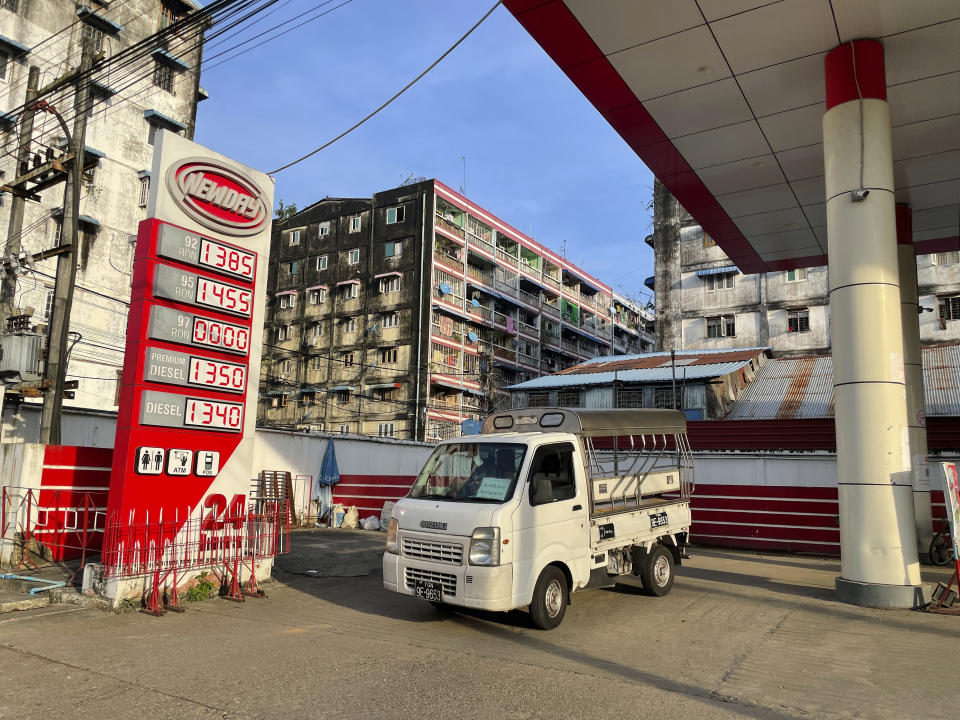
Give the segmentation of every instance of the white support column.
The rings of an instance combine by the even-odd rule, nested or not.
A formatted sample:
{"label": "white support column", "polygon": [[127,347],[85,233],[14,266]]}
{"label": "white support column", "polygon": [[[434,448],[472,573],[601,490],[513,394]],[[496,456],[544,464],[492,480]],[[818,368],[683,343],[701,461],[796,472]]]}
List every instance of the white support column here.
{"label": "white support column", "polygon": [[932,520],[929,473],[927,461],[928,449],[925,422],[925,399],[919,321],[919,305],[916,255],[912,240],[912,218],[909,205],[896,205],[897,246],[901,297],[901,314],[903,329],[905,375],[907,403],[907,417],[913,479],[913,493],[918,549],[919,556],[926,561],[929,547],[932,537]]}
{"label": "white support column", "polygon": [[908,431],[896,234],[890,115],[887,103],[882,44],[873,40],[858,40],[835,48],[825,56],[826,110],[823,121],[832,346],[833,353],[842,575],[835,580],[839,600],[874,607],[911,607],[922,602],[913,503],[913,488]]}

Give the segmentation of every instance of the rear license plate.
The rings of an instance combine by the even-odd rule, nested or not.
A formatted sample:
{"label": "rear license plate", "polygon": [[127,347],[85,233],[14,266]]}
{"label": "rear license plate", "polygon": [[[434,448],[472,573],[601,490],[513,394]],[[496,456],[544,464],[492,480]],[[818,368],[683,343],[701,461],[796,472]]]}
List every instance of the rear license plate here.
{"label": "rear license plate", "polygon": [[651,514],[650,516],[651,528],[656,528],[663,527],[668,525],[668,516],[666,512],[661,512],[659,513]]}
{"label": "rear license plate", "polygon": [[438,602],[442,602],[442,585],[439,583],[415,580],[415,593],[416,597],[431,601]]}

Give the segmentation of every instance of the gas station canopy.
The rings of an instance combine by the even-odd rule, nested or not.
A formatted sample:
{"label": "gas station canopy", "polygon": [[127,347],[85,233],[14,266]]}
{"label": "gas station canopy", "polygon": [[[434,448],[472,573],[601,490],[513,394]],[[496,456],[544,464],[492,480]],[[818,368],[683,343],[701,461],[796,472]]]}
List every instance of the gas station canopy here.
{"label": "gas station canopy", "polygon": [[919,254],[960,248],[960,2],[956,0],[674,0],[505,0],[504,4],[659,179],[744,273],[825,265],[827,249],[822,121],[825,110],[824,57],[829,50],[857,38],[875,38],[883,44],[886,69],[886,95],[890,106],[896,201],[911,206],[914,243]]}

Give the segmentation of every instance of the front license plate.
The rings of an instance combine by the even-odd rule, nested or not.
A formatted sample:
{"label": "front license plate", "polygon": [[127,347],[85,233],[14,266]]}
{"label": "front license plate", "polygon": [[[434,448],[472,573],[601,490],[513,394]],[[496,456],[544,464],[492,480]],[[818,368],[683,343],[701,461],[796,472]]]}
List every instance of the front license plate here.
{"label": "front license plate", "polygon": [[438,602],[442,602],[442,587],[439,583],[424,581],[415,581],[415,593],[416,597],[431,601]]}

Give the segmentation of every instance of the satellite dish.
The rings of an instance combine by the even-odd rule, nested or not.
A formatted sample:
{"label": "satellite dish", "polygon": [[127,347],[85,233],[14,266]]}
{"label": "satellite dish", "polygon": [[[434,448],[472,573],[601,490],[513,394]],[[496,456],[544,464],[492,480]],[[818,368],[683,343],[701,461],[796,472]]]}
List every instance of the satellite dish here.
{"label": "satellite dish", "polygon": [[480,433],[482,426],[476,419],[466,419],[461,424],[461,431],[464,436],[472,435],[476,435]]}
{"label": "satellite dish", "polygon": [[468,339],[469,339],[471,343],[473,343],[477,342],[478,338],[478,334],[472,331],[468,333]]}
{"label": "satellite dish", "polygon": [[472,298],[471,303],[474,308],[476,308],[480,306],[480,301],[476,298]]}
{"label": "satellite dish", "polygon": [[439,287],[440,292],[444,295],[450,294],[451,290],[451,289],[450,285],[446,283],[442,283]]}

